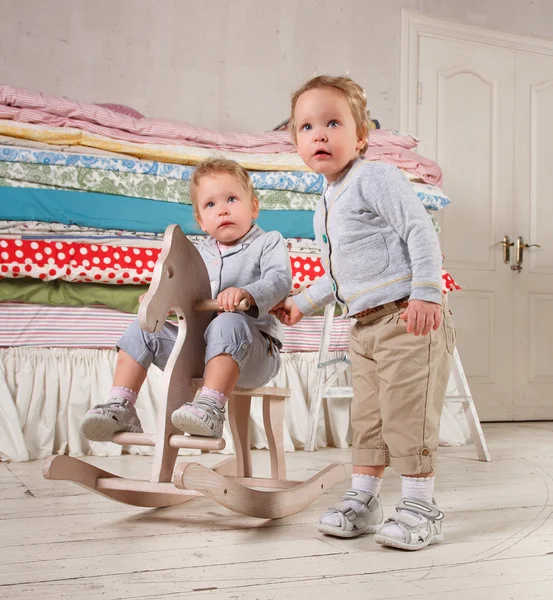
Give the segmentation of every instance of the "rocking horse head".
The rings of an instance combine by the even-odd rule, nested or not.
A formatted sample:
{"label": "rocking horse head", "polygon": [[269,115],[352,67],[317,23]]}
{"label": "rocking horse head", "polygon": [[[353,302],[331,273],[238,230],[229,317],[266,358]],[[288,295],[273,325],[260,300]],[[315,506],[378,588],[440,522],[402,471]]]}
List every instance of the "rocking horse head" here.
{"label": "rocking horse head", "polygon": [[210,317],[204,314],[200,316],[194,309],[195,301],[210,299],[211,291],[207,269],[199,253],[194,246],[186,237],[178,225],[169,225],[165,232],[162,250],[155,266],[151,284],[148,291],[140,305],[138,316],[141,327],[148,332],[160,332],[168,315],[172,311],[176,313],[179,320],[179,325],[185,325],[187,320],[203,317],[207,325]]}

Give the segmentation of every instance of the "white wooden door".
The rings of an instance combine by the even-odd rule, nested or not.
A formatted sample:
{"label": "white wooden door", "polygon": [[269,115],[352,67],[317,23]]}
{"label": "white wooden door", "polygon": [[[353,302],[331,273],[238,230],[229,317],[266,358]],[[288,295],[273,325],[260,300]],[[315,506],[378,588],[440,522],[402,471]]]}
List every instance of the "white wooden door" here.
{"label": "white wooden door", "polygon": [[446,266],[464,290],[450,295],[450,303],[457,329],[458,348],[481,420],[507,420],[512,418],[513,387],[513,287],[515,275],[503,261],[502,247],[497,244],[506,234],[513,236],[513,159],[514,53],[510,50],[481,44],[421,36],[419,50],[420,104],[418,108],[418,135],[421,139],[419,153],[436,161],[444,171],[444,189],[454,202],[438,215],[442,225],[441,242]]}
{"label": "white wooden door", "polygon": [[522,270],[514,279],[515,314],[514,323],[514,359],[515,389],[513,416],[515,420],[534,419],[553,419],[553,57],[518,51],[515,57],[514,165],[515,237],[521,236],[527,244],[538,244],[542,247],[523,248]]}

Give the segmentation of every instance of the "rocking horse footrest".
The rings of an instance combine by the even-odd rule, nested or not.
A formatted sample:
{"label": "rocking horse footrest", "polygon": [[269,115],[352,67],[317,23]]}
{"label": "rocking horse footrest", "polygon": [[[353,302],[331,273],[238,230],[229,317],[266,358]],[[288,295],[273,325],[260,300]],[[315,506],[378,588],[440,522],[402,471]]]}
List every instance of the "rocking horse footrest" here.
{"label": "rocking horse footrest", "polygon": [[[175,448],[186,448],[204,450],[219,451],[225,449],[226,443],[223,438],[211,438],[198,436],[178,435],[171,435],[168,440],[168,446]],[[156,435],[145,433],[132,433],[124,432],[115,434],[112,439],[112,442],[121,445],[155,446],[156,442]]]}

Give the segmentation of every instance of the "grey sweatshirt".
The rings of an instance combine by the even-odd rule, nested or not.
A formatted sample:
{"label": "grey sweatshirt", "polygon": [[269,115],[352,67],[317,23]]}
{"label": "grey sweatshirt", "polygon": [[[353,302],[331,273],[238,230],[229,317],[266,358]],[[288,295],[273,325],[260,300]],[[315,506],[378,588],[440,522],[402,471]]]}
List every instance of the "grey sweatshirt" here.
{"label": "grey sweatshirt", "polygon": [[292,283],[290,261],[285,241],[280,233],[275,231],[265,232],[255,224],[245,236],[222,256],[217,246],[216,240],[210,237],[200,243],[198,249],[207,267],[213,298],[229,287],[237,287],[249,291],[257,304],[245,314],[252,319],[258,329],[279,340],[282,338],[282,328],[277,319],[267,312],[290,294]]}
{"label": "grey sweatshirt", "polygon": [[339,178],[329,192],[321,197],[314,218],[316,240],[321,250],[325,274],[310,287],[293,298],[303,315],[310,315],[335,299],[342,307],[342,316],[351,316],[366,309],[405,297],[442,304],[442,260],[438,238],[428,214],[408,181],[395,166],[356,159],[350,169]]}

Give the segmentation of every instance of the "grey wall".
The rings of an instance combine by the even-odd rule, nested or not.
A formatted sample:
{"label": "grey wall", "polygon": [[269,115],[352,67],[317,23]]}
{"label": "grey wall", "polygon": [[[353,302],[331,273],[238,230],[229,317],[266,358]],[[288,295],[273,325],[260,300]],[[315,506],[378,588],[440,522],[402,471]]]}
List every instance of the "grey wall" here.
{"label": "grey wall", "polygon": [[0,83],[26,87],[85,101],[126,103],[151,116],[175,119],[222,130],[257,131],[269,129],[288,116],[289,92],[315,73],[339,74],[347,72],[366,88],[372,113],[386,128],[399,126],[400,17],[402,9],[512,33],[553,39],[553,0],[0,0]]}

